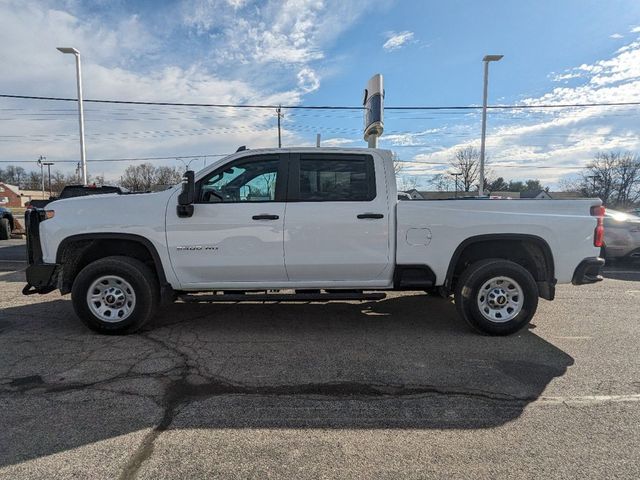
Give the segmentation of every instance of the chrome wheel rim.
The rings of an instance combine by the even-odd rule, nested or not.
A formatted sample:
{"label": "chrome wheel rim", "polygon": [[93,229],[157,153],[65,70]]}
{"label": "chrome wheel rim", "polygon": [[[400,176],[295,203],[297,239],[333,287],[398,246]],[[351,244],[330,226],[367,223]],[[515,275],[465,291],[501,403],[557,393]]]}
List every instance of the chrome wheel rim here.
{"label": "chrome wheel rim", "polygon": [[133,287],[125,280],[119,276],[111,275],[107,275],[96,279],[91,285],[87,293],[87,303],[92,313],[101,320],[105,322],[112,323],[121,322],[130,316],[134,309],[136,304],[136,297]]}
{"label": "chrome wheel rim", "polygon": [[521,312],[524,301],[524,295],[521,287],[516,281],[509,277],[500,276],[492,278],[483,284],[479,290],[477,296],[477,303],[480,313],[488,320],[492,322],[499,323],[507,322],[513,319]]}

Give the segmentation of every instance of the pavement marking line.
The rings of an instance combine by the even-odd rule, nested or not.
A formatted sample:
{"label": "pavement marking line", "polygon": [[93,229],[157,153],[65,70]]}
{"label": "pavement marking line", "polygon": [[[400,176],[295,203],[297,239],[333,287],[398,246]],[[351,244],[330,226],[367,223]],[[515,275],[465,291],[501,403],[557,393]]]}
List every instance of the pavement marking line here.
{"label": "pavement marking line", "polygon": [[553,336],[552,338],[560,339],[573,340],[590,340],[594,338],[591,336]]}
{"label": "pavement marking line", "polygon": [[543,396],[530,403],[533,404],[584,404],[589,405],[596,404],[611,403],[634,402],[640,402],[640,394],[628,394],[626,395],[595,395],[573,396]]}
{"label": "pavement marking line", "polygon": [[26,271],[26,268],[23,269],[5,272],[0,272],[0,278],[4,277],[5,276],[12,275],[17,273],[21,273]]}

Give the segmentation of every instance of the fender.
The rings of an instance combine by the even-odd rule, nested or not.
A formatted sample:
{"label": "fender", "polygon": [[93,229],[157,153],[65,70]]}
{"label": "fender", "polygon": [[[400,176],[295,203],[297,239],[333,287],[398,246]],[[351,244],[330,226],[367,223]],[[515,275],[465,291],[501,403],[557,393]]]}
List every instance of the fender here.
{"label": "fender", "polygon": [[473,244],[487,241],[514,240],[520,240],[532,242],[538,245],[543,253],[547,267],[548,278],[548,282],[555,286],[554,269],[554,261],[552,252],[548,243],[542,238],[538,236],[527,234],[487,234],[469,237],[459,244],[454,252],[449,264],[445,280],[445,287],[450,289],[455,267],[463,251],[469,246]]}
{"label": "fender", "polygon": [[84,234],[79,234],[70,236],[61,241],[58,247],[56,255],[56,263],[62,264],[62,252],[64,252],[66,245],[72,242],[79,241],[110,240],[125,240],[138,243],[145,247],[149,252],[153,260],[160,284],[163,285],[167,284],[167,281],[162,262],[156,248],[150,240],[140,235],[123,233],[88,233]]}

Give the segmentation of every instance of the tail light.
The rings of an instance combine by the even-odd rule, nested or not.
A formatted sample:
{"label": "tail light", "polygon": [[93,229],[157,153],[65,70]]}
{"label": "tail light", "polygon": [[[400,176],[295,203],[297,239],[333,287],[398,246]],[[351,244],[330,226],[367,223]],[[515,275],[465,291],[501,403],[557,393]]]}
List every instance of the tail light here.
{"label": "tail light", "polygon": [[603,247],[604,243],[604,218],[606,210],[604,206],[592,206],[590,211],[591,215],[597,217],[597,223],[596,227],[594,231],[594,247]]}

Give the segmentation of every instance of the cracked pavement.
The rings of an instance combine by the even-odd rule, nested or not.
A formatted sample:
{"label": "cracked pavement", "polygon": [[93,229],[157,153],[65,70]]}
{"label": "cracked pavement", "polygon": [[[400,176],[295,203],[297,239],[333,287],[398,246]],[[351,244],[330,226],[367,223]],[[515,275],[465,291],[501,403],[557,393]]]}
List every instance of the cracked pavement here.
{"label": "cracked pavement", "polygon": [[598,286],[559,286],[555,303],[542,300],[532,328],[507,338],[482,337],[470,331],[457,317],[450,301],[423,295],[394,293],[381,302],[339,302],[328,304],[177,304],[164,308],[154,324],[140,334],[123,337],[101,336],[86,330],[75,317],[68,297],[57,295],[22,297],[23,274],[6,263],[0,276],[0,478],[281,478],[490,478],[503,477],[604,478],[638,478],[640,474],[640,272],[615,273]]}

